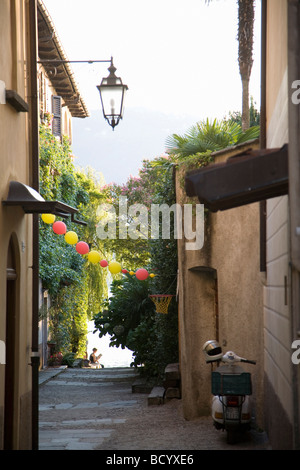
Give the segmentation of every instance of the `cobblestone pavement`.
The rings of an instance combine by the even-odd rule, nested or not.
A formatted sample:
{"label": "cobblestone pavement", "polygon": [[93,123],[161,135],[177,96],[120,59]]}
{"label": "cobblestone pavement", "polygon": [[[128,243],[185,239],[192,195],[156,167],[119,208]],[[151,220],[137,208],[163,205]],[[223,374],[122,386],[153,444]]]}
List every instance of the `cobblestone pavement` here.
{"label": "cobblestone pavement", "polygon": [[240,443],[229,446],[226,442],[226,433],[214,429],[210,416],[191,421],[184,420],[182,413],[182,403],[180,399],[173,399],[161,405],[148,405],[146,393],[132,393],[132,384],[136,377],[135,369],[125,368],[107,368],[103,369],[71,369],[59,370],[59,374],[53,377],[50,370],[40,371],[39,405],[39,450],[107,450],[120,451],[149,450],[153,451],[244,450],[269,449],[264,433],[249,432]]}

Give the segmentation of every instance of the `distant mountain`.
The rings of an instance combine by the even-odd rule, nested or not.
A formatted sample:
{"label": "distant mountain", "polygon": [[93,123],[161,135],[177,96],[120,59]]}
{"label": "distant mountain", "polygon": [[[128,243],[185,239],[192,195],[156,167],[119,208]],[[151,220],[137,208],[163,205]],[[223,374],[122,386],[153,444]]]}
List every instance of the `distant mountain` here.
{"label": "distant mountain", "polygon": [[83,119],[73,119],[73,142],[72,149],[75,157],[74,164],[84,168],[89,166],[98,172],[102,173],[106,183],[115,182],[120,184],[125,183],[130,175],[137,176],[143,159],[151,160],[165,153],[165,143],[168,136],[174,133],[184,133],[201,118],[176,116],[138,108],[130,108],[125,110],[124,118],[113,131],[103,117],[102,110],[90,111],[91,117]]}

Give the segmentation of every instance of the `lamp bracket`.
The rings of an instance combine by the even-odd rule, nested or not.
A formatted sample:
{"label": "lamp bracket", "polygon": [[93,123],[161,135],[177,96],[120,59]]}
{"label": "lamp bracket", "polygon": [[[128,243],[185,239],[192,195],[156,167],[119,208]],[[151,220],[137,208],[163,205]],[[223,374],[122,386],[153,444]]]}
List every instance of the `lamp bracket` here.
{"label": "lamp bracket", "polygon": [[74,60],[54,59],[44,59],[37,61],[37,63],[44,64],[48,63],[51,64],[56,64],[75,63],[91,63],[89,64],[96,63],[112,63],[112,58],[109,60]]}

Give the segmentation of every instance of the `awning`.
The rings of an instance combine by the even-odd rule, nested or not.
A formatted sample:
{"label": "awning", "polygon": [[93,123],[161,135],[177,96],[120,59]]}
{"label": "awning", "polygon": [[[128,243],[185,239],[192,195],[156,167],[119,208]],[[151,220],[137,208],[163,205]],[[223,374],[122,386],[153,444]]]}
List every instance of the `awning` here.
{"label": "awning", "polygon": [[22,183],[15,181],[10,181],[9,190],[7,199],[2,201],[2,204],[6,206],[21,206],[25,213],[51,213],[65,218],[71,216],[72,221],[86,226],[86,223],[81,221],[75,220],[74,214],[78,213],[78,209],[58,201],[45,201],[43,197],[34,189]]}
{"label": "awning", "polygon": [[213,212],[220,210],[224,210],[283,195],[288,193],[288,146],[286,143],[282,148],[255,150],[250,150],[232,157],[223,163],[211,164],[204,168],[187,173],[185,179],[185,187],[187,195],[191,197],[198,197],[200,203],[202,203]]}

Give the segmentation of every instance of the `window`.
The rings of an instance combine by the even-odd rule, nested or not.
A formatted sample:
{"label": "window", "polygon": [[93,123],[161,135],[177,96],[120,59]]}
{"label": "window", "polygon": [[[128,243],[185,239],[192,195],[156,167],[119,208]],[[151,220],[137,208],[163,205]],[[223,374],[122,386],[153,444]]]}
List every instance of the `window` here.
{"label": "window", "polygon": [[60,137],[62,133],[62,115],[61,117],[62,112],[61,97],[59,96],[52,96],[52,112],[53,116],[52,127],[52,131],[53,135],[58,136]]}

